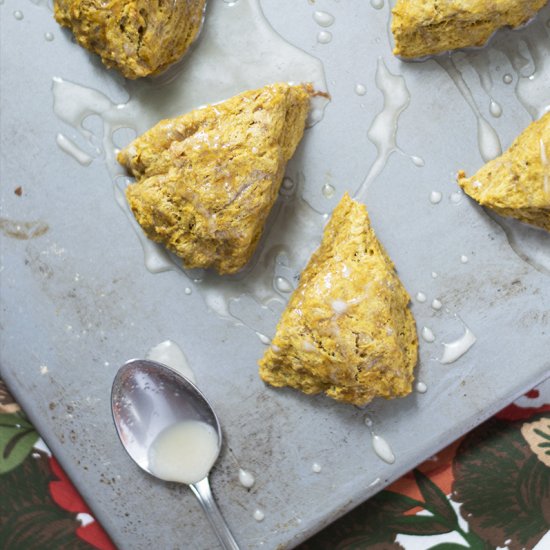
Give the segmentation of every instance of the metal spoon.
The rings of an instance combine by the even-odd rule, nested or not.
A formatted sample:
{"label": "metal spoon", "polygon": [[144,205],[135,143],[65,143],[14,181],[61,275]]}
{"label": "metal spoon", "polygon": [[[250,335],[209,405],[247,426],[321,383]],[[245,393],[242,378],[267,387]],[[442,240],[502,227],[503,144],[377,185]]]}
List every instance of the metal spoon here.
{"label": "metal spoon", "polygon": [[[148,360],[133,360],[124,364],[119,370],[114,380],[111,395],[112,414],[119,438],[128,454],[143,470],[156,477],[150,466],[149,451],[151,445],[160,432],[172,425],[183,421],[196,420],[207,423],[216,430],[218,437],[218,455],[221,448],[222,436],[220,425],[217,417],[210,405],[195,385],[174,370],[157,362]],[[240,550],[219,510],[212,495],[207,474],[205,478],[189,485],[199,501],[214,531],[223,547],[229,550]]]}

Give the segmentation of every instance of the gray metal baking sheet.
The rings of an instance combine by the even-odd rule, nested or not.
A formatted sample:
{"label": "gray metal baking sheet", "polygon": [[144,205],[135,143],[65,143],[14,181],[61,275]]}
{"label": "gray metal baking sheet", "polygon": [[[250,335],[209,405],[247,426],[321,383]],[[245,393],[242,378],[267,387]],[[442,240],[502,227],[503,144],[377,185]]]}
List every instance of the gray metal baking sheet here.
{"label": "gray metal baking sheet", "polygon": [[[387,248],[410,295],[423,291],[430,300],[412,305],[418,327],[429,326],[439,336],[436,343],[421,342],[421,360],[416,374],[429,390],[394,402],[376,401],[364,411],[323,398],[265,387],[258,377],[256,363],[265,347],[252,331],[207,311],[199,288],[187,295],[188,279],[179,271],[152,274],[144,268],[142,248],[130,223],[114,199],[111,176],[101,158],[84,167],[56,146],[56,134],[69,131],[53,113],[52,76],[60,76],[110,94],[122,88],[121,80],[59,30],[45,4],[10,0],[0,4],[2,243],[0,372],[119,548],[215,548],[217,542],[189,489],[155,481],[132,464],[117,440],[112,424],[109,399],[111,382],[119,365],[169,337],[182,347],[204,391],[221,418],[226,444],[210,479],[220,508],[243,548],[292,547],[362,501],[544,379],[550,369],[550,241],[547,234],[490,216],[457,191],[454,175],[461,167],[472,173],[483,164],[478,143],[478,122],[480,115],[493,127],[504,148],[550,100],[549,5],[528,28],[500,32],[486,49],[452,56],[468,88],[461,91],[438,61],[407,64],[392,57],[388,34],[388,5],[376,10],[369,2],[263,0],[264,15],[285,39],[322,61],[332,99],[322,121],[308,131],[286,173],[301,185],[299,191],[316,210],[330,212],[343,192],[358,190],[380,153],[367,134],[374,119],[383,109],[384,97],[374,81],[380,58],[392,75],[403,75],[411,99],[398,119],[397,147],[364,195],[377,234]],[[476,334],[477,342],[461,359],[450,365],[439,364],[440,342],[457,338],[462,331],[461,319]],[[386,464],[375,455],[363,418],[367,412],[396,455],[395,464]],[[238,484],[236,459],[258,480],[250,492]],[[330,12],[336,20],[327,30],[313,19],[315,9]],[[285,236],[286,227],[271,218],[267,233]],[[317,34],[324,29],[333,34],[330,43],[318,43]],[[489,113],[491,98],[503,108],[498,118]],[[335,187],[334,197],[327,199],[321,192],[326,182]],[[272,316],[262,330],[272,336],[277,318]],[[434,296],[446,306],[438,312],[429,307]],[[263,523],[252,519],[256,507],[266,512]],[[433,189],[443,194],[439,205],[429,202]],[[416,167],[409,155],[421,157],[425,165]],[[312,462],[321,463],[323,472],[312,473]],[[355,93],[357,83],[365,85],[366,95]],[[13,238],[14,229],[25,234],[28,238]],[[201,63],[191,55],[185,62]]]}

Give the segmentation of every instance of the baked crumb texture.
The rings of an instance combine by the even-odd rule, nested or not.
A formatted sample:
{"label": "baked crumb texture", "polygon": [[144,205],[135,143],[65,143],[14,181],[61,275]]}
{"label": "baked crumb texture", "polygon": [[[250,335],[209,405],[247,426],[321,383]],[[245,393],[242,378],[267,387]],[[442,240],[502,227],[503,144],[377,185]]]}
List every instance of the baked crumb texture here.
{"label": "baked crumb texture", "polygon": [[106,67],[118,69],[126,78],[134,79],[160,73],[181,57],[195,39],[201,27],[206,0],[54,0],[54,17],[59,24],[70,29],[81,46],[99,55]]}
{"label": "baked crumb texture", "polygon": [[513,217],[523,222],[538,226],[550,232],[550,112],[526,128],[516,139],[508,150],[502,155],[486,164],[474,176],[467,178],[464,171],[458,172],[458,182],[464,191],[481,205],[490,208],[500,215]]}
{"label": "baked crumb texture", "polygon": [[255,250],[267,217],[277,197],[287,162],[293,154],[303,135],[312,87],[308,85],[293,85],[278,83],[241,94],[221,103],[198,109],[177,118],[164,120],[138,138],[119,153],[118,159],[137,180],[125,191],[128,202],[137,220],[149,238],[163,244],[182,259],[186,268],[214,268],[221,274],[235,273],[247,263]]}
{"label": "baked crumb texture", "polygon": [[259,363],[261,379],[276,387],[290,386],[308,394],[324,393],[334,399],[362,406],[378,396],[392,398],[405,396],[412,391],[413,370],[417,362],[418,342],[414,319],[408,307],[410,299],[395,272],[393,264],[372,230],[365,206],[354,201],[346,194],[334,211],[324,233],[320,247],[312,256],[301,276],[299,286],[292,295],[279,323],[271,345]]}
{"label": "baked crumb texture", "polygon": [[546,4],[547,0],[398,0],[392,11],[393,16],[391,27],[395,42],[394,54],[403,58],[418,58],[464,47],[482,47],[495,31],[504,26],[515,28],[526,23]]}

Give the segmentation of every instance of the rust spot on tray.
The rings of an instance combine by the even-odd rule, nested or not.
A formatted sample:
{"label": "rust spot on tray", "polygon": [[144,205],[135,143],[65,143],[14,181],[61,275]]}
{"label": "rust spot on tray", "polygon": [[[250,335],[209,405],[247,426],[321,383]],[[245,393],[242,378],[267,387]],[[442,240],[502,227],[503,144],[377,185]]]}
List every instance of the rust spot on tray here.
{"label": "rust spot on tray", "polygon": [[19,186],[14,189],[14,191],[15,195],[20,196],[18,197],[22,196],[22,191],[23,191],[21,186]]}
{"label": "rust spot on tray", "polygon": [[27,240],[36,238],[42,236],[49,230],[49,226],[45,222],[39,221],[18,221],[5,218],[0,218],[0,229],[5,236],[20,240]]}

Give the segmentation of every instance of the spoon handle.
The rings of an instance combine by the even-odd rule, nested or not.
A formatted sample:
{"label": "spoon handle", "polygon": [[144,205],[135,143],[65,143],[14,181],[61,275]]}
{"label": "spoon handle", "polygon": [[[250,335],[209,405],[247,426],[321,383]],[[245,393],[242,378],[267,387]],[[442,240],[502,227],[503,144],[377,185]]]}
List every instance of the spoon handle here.
{"label": "spoon handle", "polygon": [[239,547],[223,517],[219,510],[217,505],[213,497],[210,487],[208,477],[206,477],[198,482],[190,485],[190,487],[200,503],[214,531],[225,550],[239,550]]}

